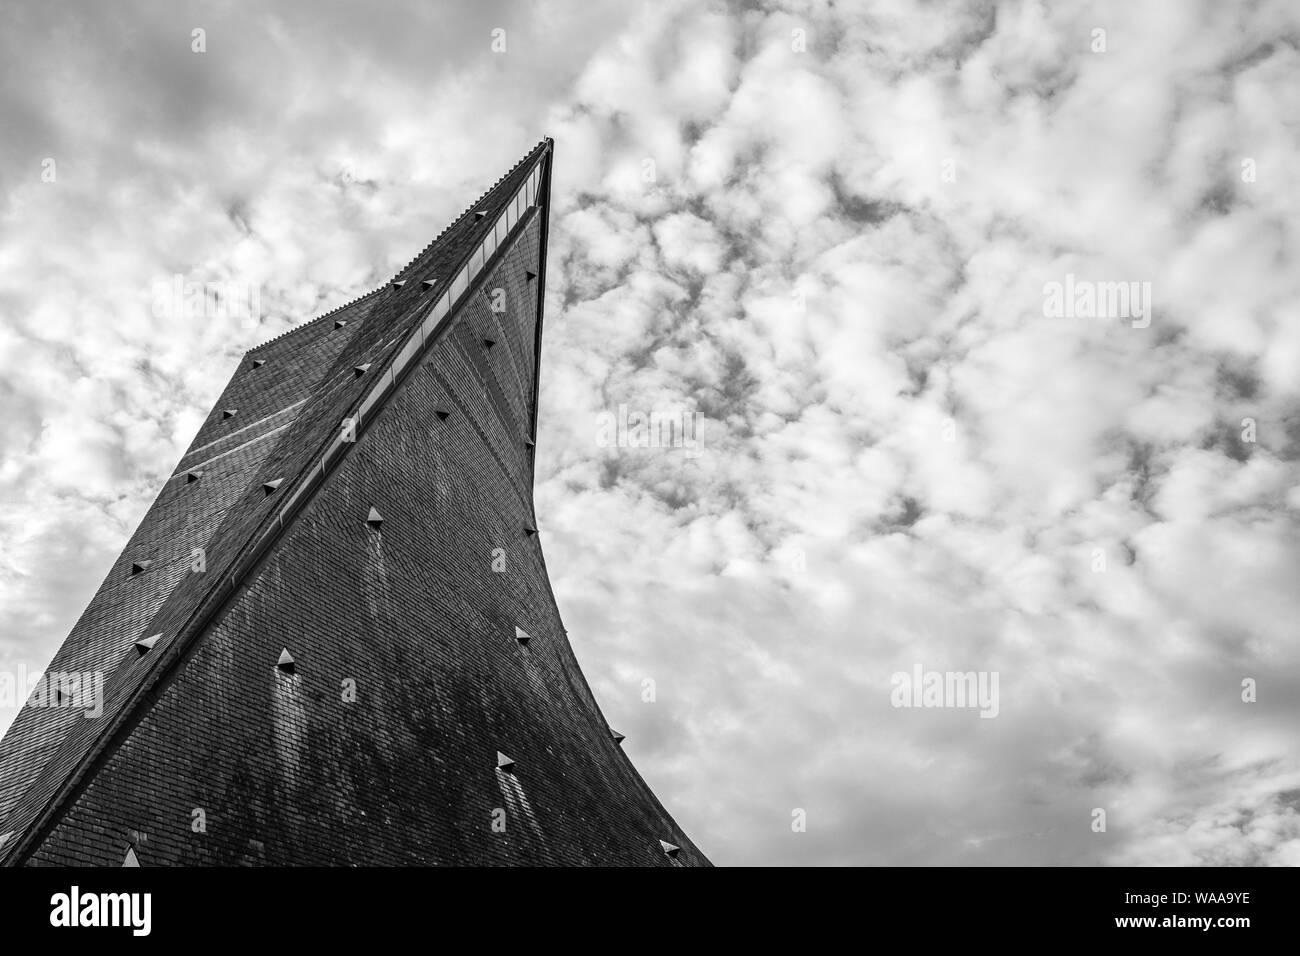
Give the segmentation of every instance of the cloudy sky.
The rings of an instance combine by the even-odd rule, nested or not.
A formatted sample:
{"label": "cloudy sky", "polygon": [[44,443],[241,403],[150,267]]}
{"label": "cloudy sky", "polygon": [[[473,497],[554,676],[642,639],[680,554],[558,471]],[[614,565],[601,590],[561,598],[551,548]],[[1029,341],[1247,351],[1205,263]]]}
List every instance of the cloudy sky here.
{"label": "cloudy sky", "polygon": [[[247,348],[383,282],[545,134],[557,140],[536,496],[548,564],[576,654],[627,751],[677,820],[718,864],[1300,864],[1300,17],[1293,0],[1229,3],[583,3],[279,3],[4,3],[0,24],[0,669],[40,669],[65,636]],[[151,290],[174,277],[258,286],[262,323],[156,315]],[[997,717],[966,707],[895,707],[893,674],[915,670],[998,674]],[[636,411],[698,415],[697,450],[604,445],[599,416]],[[1049,289],[1137,282],[1129,310],[1050,309]]]}

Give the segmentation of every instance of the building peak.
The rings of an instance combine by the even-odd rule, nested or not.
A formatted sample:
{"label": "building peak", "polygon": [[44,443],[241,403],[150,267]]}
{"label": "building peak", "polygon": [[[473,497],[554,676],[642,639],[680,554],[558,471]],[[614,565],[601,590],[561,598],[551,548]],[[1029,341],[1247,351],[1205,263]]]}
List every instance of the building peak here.
{"label": "building peak", "polygon": [[[92,701],[61,687],[53,709],[28,702],[0,744],[0,857],[7,864],[117,865],[130,852],[140,865],[286,865],[535,864],[708,865],[624,756],[574,658],[547,575],[531,492],[536,428],[552,153],[547,139],[473,204],[391,282],[268,357],[263,366],[242,359],[200,432],[47,670],[88,670],[103,677]],[[201,834],[189,827],[195,806],[221,820]],[[96,707],[96,720],[63,719],[78,702]]]}
{"label": "building peak", "polygon": [[394,282],[400,280],[407,273],[456,226],[477,210],[505,180],[520,168],[536,162],[544,155],[553,150],[554,141],[547,135],[472,203],[466,207],[425,246],[418,254],[386,281],[375,288],[321,314],[298,324],[250,348],[245,352],[246,356],[303,331],[366,301],[391,287]]}

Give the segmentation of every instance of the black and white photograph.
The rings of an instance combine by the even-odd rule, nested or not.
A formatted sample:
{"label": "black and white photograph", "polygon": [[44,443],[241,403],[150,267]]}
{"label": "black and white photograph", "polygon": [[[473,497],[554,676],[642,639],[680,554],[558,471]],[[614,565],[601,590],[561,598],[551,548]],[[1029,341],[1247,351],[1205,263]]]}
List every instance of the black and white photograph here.
{"label": "black and white photograph", "polygon": [[362,868],[409,891],[413,869],[609,868],[598,891],[660,899],[744,892],[728,873],[634,878],[631,868],[871,870],[856,879],[888,884],[880,911],[927,913],[919,887],[979,883],[970,893],[1050,893],[1081,931],[1238,945],[1267,930],[1266,874],[1300,866],[1300,12],[1295,0],[490,0],[0,0],[0,867],[15,919],[81,941],[195,932],[180,889],[195,885],[221,913],[261,905],[283,884],[337,907]]}

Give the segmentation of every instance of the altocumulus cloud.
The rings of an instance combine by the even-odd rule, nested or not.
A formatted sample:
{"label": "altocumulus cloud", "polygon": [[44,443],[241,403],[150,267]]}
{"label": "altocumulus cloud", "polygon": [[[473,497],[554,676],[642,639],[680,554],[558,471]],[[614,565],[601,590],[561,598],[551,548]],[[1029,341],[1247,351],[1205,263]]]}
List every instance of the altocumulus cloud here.
{"label": "altocumulus cloud", "polygon": [[[574,647],[612,724],[662,800],[718,863],[1300,864],[1300,593],[1300,350],[1296,112],[1300,109],[1300,24],[1293,4],[859,4],[548,4],[391,5],[9,5],[1,15],[0,98],[0,667],[36,669],[49,659],[246,348],[380,283],[543,133],[558,141],[537,495],[549,565]],[[175,275],[261,287],[262,324],[156,317],[151,287]],[[891,675],[916,668],[999,674],[999,712],[891,706]],[[1151,320],[1049,317],[1044,289],[1064,280],[1151,283]],[[697,449],[616,447],[600,441],[599,420],[621,408],[695,415]],[[207,53],[191,52],[193,29],[205,29]]]}

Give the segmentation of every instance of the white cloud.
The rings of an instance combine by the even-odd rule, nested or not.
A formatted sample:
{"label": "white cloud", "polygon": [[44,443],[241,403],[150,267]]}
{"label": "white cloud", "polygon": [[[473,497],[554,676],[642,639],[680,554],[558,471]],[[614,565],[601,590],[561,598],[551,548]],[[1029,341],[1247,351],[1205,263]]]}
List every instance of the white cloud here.
{"label": "white cloud", "polygon": [[[1085,12],[1005,3],[991,16],[957,3],[921,16],[907,3],[736,12],[687,4],[591,5],[486,5],[432,42],[415,9],[374,17],[290,7],[255,37],[215,21],[206,61],[173,50],[140,75],[106,69],[125,43],[116,22],[82,11],[98,43],[51,41],[30,90],[0,95],[4,238],[0,240],[0,396],[0,666],[45,663],[209,406],[240,350],[380,282],[543,133],[557,138],[537,497],[550,569],[575,649],[603,707],[661,800],[718,862],[1284,863],[1300,860],[1296,737],[1300,452],[1297,192],[1287,185],[1300,56],[1277,38],[1296,28],[1294,5],[1104,4]],[[151,284],[174,273],[264,283],[271,319],[258,331],[223,323],[160,323],[147,306]],[[918,662],[930,668],[1001,672],[1000,716],[891,708],[889,676]],[[1152,282],[1153,323],[1044,317],[1042,288],[1065,277]],[[702,453],[600,448],[595,416],[620,405],[700,411]],[[150,15],[145,43],[167,50],[169,20]],[[59,183],[39,182],[41,156],[59,156]],[[511,52],[492,55],[487,31],[507,28]],[[30,38],[5,37],[9,59],[30,57]],[[1096,806],[1109,808],[1108,834],[1087,829]],[[1241,703],[1240,681],[1258,677],[1260,701]],[[808,809],[808,833],[790,832],[793,808]],[[647,675],[661,690],[654,706],[639,697]],[[1107,29],[1107,53],[1090,51],[1095,26]],[[1258,442],[1242,442],[1242,418],[1257,421]]]}

